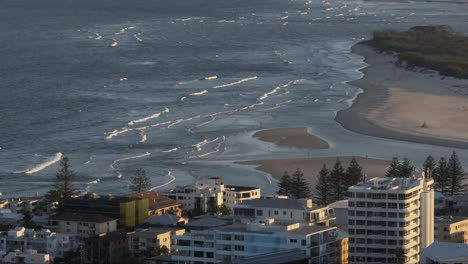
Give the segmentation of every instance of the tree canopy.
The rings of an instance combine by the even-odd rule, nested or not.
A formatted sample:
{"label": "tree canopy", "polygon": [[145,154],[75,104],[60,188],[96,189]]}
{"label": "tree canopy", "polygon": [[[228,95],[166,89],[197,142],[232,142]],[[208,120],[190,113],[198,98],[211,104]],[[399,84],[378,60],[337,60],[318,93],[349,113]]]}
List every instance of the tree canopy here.
{"label": "tree canopy", "polygon": [[63,157],[60,163],[60,168],[56,174],[56,182],[54,185],[54,189],[49,191],[46,195],[46,199],[50,202],[56,202],[59,207],[62,205],[63,201],[79,194],[79,192],[73,185],[76,175],[71,169],[71,165],[70,165],[68,157]]}
{"label": "tree canopy", "polygon": [[138,193],[143,192],[149,189],[151,185],[150,179],[146,176],[146,173],[144,169],[140,168],[138,168],[135,173],[135,174],[130,180],[129,190],[133,193]]}

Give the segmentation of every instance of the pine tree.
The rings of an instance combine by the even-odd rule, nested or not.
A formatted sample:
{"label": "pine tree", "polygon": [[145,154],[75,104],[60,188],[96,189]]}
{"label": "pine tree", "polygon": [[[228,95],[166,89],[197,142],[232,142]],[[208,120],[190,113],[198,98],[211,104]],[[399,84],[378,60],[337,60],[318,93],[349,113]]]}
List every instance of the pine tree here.
{"label": "pine tree", "polygon": [[345,191],[345,187],[343,181],[345,174],[344,169],[341,164],[341,160],[337,159],[331,172],[330,173],[330,178],[329,176],[330,182],[331,191],[333,199],[334,200],[340,200],[344,197]]}
{"label": "pine tree", "polygon": [[131,184],[129,186],[129,190],[133,193],[139,193],[148,190],[151,185],[149,178],[146,175],[146,173],[144,169],[140,168],[136,170],[135,174],[130,180]]}
{"label": "pine tree", "polygon": [[311,195],[311,191],[309,185],[304,178],[304,175],[300,169],[298,168],[291,178],[290,191],[290,198],[299,199],[305,198],[309,198]]}
{"label": "pine tree", "polygon": [[430,155],[429,154],[423,164],[423,169],[426,174],[426,177],[431,178],[434,170],[436,166],[436,162],[434,158]]}
{"label": "pine tree", "polygon": [[433,173],[433,177],[435,184],[435,190],[439,192],[446,193],[447,193],[447,191],[449,180],[448,172],[447,163],[446,159],[443,157],[441,157],[438,162],[437,167],[434,169]]}
{"label": "pine tree", "polygon": [[318,181],[315,188],[316,192],[316,194],[315,198],[316,198],[318,203],[322,205],[326,205],[330,202],[330,198],[331,198],[329,178],[330,174],[329,170],[327,168],[326,164],[323,164],[323,166],[319,173],[318,180]]}
{"label": "pine tree", "polygon": [[359,182],[365,181],[364,180],[364,175],[362,170],[362,166],[360,166],[354,157],[353,157],[345,173],[344,182],[345,190],[346,190],[350,187],[357,184]]}
{"label": "pine tree", "polygon": [[290,196],[291,182],[291,178],[286,170],[283,175],[278,184],[279,189],[277,192],[278,195]]}
{"label": "pine tree", "polygon": [[411,165],[411,161],[407,158],[404,158],[403,162],[400,165],[398,171],[398,177],[407,178],[411,177],[413,174],[415,170],[415,167]]}
{"label": "pine tree", "polygon": [[67,157],[63,157],[60,163],[62,167],[57,171],[56,176],[56,184],[54,184],[55,189],[50,191],[46,194],[46,198],[51,202],[57,202],[59,208],[65,200],[79,194],[78,190],[73,186],[73,182],[76,176],[74,172],[70,170],[71,166]]}
{"label": "pine tree", "polygon": [[397,157],[393,157],[389,167],[385,175],[386,177],[395,178],[399,177],[400,173],[399,171],[400,167],[400,162]]}
{"label": "pine tree", "polygon": [[447,164],[447,169],[449,182],[448,189],[448,194],[452,195],[456,195],[465,193],[466,187],[464,183],[465,178],[465,174],[460,162],[458,156],[454,150]]}

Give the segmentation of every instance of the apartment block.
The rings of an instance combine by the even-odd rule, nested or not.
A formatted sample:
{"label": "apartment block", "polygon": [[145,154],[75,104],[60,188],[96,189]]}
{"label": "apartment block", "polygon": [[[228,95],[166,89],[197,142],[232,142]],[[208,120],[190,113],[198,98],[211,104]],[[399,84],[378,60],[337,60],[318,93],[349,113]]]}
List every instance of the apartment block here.
{"label": "apartment block", "polygon": [[127,232],[123,230],[117,230],[117,231],[106,233],[91,237],[85,238],[83,240],[82,252],[83,256],[81,260],[82,263],[91,264],[101,264],[116,263],[120,263],[120,259],[128,254]]}
{"label": "apartment block", "polygon": [[441,216],[435,217],[434,230],[434,240],[441,242],[446,242],[461,243],[468,244],[468,217],[452,216]]}
{"label": "apartment block", "polygon": [[349,188],[348,216],[349,226],[349,247],[350,263],[397,263],[396,254],[398,248],[403,249],[405,257],[404,263],[419,263],[421,249],[429,246],[434,240],[434,201],[433,180],[422,176],[407,178],[375,178]]}
{"label": "apartment block", "polygon": [[97,235],[104,233],[116,231],[117,227],[117,219],[97,214],[69,213],[60,213],[60,214],[49,217],[49,225],[54,231],[62,233],[79,235],[77,236],[81,237],[89,237]]}
{"label": "apartment block", "polygon": [[246,224],[237,224],[204,230],[193,230],[189,233],[179,236],[175,236],[176,243],[173,247],[177,252],[172,255],[172,259],[181,263],[188,263],[192,264],[201,263],[207,264],[216,263],[226,263],[248,257],[278,252],[296,248],[302,250],[307,256],[309,260],[308,263],[325,264],[336,262],[337,246],[336,240],[337,236],[336,227],[315,226],[311,226],[299,223],[289,224],[291,225],[275,224],[275,219],[265,219]]}
{"label": "apartment block", "polygon": [[239,186],[229,186],[225,185],[221,177],[214,177],[207,179],[207,183],[203,183],[195,186],[190,185],[186,186],[179,186],[172,190],[160,193],[180,203],[184,204],[184,208],[189,209],[199,209],[205,212],[207,212],[212,206],[224,204],[232,209],[234,205],[243,203],[245,201],[262,197],[260,188]]}
{"label": "apartment block", "polygon": [[334,222],[335,218],[333,209],[326,206],[324,207],[314,205],[311,199],[299,199],[277,198],[263,199],[253,199],[234,206],[234,217],[236,222],[249,221],[256,219],[273,218],[277,224],[282,223],[287,224],[291,223],[304,222],[329,226]]}
{"label": "apartment block", "polygon": [[175,235],[182,235],[185,233],[185,229],[157,228],[146,228],[144,229],[139,229],[135,231],[128,234],[128,245],[129,251],[133,254],[138,257],[145,253],[157,253],[158,248],[166,247],[171,252],[172,236]]}

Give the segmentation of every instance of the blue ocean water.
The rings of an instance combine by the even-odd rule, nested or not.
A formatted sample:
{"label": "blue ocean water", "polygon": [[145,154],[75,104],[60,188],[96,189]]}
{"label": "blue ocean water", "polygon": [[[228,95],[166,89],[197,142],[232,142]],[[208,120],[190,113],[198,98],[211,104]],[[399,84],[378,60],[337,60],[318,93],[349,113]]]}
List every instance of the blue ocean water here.
{"label": "blue ocean water", "polygon": [[[276,184],[269,176],[245,166],[233,165],[231,161],[256,159],[329,155],[366,155],[379,158],[406,156],[418,163],[428,154],[436,156],[447,155],[452,149],[376,138],[356,134],[344,129],[333,120],[336,111],[347,107],[360,90],[345,82],[362,77],[358,70],[365,66],[361,57],[350,53],[350,47],[359,41],[370,37],[373,31],[390,28],[404,30],[416,25],[447,24],[459,32],[468,33],[468,5],[432,3],[377,3],[348,0],[319,1],[311,0],[179,0],[175,1],[147,0],[137,1],[7,0],[0,3],[0,190],[5,195],[29,195],[46,191],[53,182],[61,155],[68,155],[78,176],[78,186],[84,191],[119,194],[127,191],[128,179],[136,168],[145,168],[155,187],[169,188],[175,185],[192,183],[206,177],[223,176],[228,183],[261,186],[268,194],[275,190]],[[332,149],[312,151],[281,148],[252,139],[251,135],[260,128],[304,126],[332,143]],[[458,150],[464,161],[468,161],[468,151]]]}

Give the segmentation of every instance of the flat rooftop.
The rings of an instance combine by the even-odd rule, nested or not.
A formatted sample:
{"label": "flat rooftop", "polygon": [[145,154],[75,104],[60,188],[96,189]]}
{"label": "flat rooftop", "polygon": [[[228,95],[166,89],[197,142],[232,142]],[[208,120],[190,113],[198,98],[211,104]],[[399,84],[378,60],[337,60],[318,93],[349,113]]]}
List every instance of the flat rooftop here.
{"label": "flat rooftop", "polygon": [[302,210],[306,210],[310,211],[318,209],[323,208],[322,206],[317,206],[312,203],[312,207],[307,207],[306,202],[298,199],[282,199],[278,198],[266,199],[263,198],[259,199],[254,199],[245,201],[242,203],[235,206],[235,207],[242,208],[256,207],[259,208],[268,208],[289,209]]}
{"label": "flat rooftop", "polygon": [[393,178],[381,177],[377,177],[367,181],[359,183],[349,188],[349,190],[357,191],[360,190],[408,190],[416,187],[420,185],[421,178],[409,177],[411,178]]}
{"label": "flat rooftop", "polygon": [[434,218],[434,222],[440,224],[451,224],[463,221],[468,220],[468,217],[458,216],[437,216]]}

